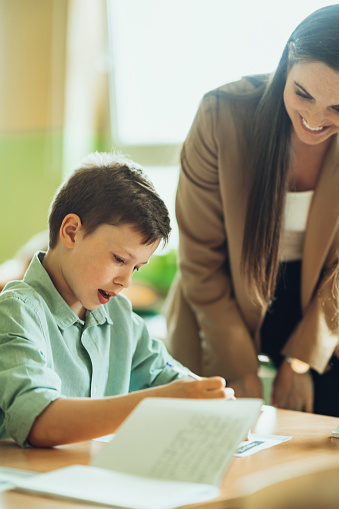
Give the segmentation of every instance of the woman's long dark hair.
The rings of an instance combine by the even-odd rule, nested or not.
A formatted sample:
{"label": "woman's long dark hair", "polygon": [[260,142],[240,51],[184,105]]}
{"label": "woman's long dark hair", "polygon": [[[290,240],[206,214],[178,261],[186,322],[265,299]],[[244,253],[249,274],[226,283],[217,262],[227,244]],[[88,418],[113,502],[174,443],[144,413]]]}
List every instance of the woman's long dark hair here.
{"label": "woman's long dark hair", "polygon": [[283,96],[287,75],[293,65],[299,62],[322,62],[339,73],[339,3],[316,11],[303,20],[294,31],[287,42],[275,73],[269,82],[256,110],[254,124],[254,141],[251,153],[252,184],[245,221],[244,236],[241,265],[251,292],[255,291],[257,300],[262,303],[268,302],[273,298],[279,267],[279,243],[285,199],[287,188],[291,149],[291,123],[284,105]]}

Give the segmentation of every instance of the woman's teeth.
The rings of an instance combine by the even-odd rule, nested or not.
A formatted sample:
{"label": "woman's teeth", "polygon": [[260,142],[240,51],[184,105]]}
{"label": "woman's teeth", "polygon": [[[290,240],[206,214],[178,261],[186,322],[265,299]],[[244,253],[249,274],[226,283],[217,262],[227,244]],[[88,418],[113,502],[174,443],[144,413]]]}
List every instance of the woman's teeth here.
{"label": "woman's teeth", "polygon": [[323,129],[323,125],[322,127],[315,127],[313,128],[309,126],[309,125],[303,117],[302,116],[302,121],[305,127],[310,130],[313,131],[320,131]]}

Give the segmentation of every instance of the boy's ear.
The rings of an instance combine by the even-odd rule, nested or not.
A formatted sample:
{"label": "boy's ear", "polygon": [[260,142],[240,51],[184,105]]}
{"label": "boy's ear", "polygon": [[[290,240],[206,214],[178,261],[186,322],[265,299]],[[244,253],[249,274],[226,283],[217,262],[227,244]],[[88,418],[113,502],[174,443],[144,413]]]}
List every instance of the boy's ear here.
{"label": "boy's ear", "polygon": [[60,239],[64,246],[70,249],[74,247],[75,242],[77,234],[82,230],[82,223],[79,217],[75,214],[68,214],[63,220],[60,228],[59,235]]}

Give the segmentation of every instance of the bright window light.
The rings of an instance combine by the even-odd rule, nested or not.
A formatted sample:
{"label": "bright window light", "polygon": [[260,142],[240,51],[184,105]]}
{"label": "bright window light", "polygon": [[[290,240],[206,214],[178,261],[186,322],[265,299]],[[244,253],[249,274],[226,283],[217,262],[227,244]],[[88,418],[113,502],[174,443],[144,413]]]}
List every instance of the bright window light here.
{"label": "bright window light", "polygon": [[209,90],[247,74],[254,74],[270,72],[275,69],[287,39],[292,31],[300,21],[315,9],[336,2],[309,0],[305,1],[286,0],[278,2],[270,0],[107,0],[110,44],[112,58],[111,103],[113,132],[117,143],[124,145],[149,145],[181,143],[186,135],[202,95]]}

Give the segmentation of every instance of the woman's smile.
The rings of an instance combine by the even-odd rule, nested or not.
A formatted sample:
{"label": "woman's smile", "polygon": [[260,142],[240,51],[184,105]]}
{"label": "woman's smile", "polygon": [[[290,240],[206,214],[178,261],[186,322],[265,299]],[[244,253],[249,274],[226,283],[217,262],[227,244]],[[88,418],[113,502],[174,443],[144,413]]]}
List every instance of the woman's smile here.
{"label": "woman's smile", "polygon": [[310,132],[313,134],[317,134],[323,132],[330,126],[325,126],[311,127],[304,118],[300,115],[301,120],[301,124],[304,129],[308,132]]}

